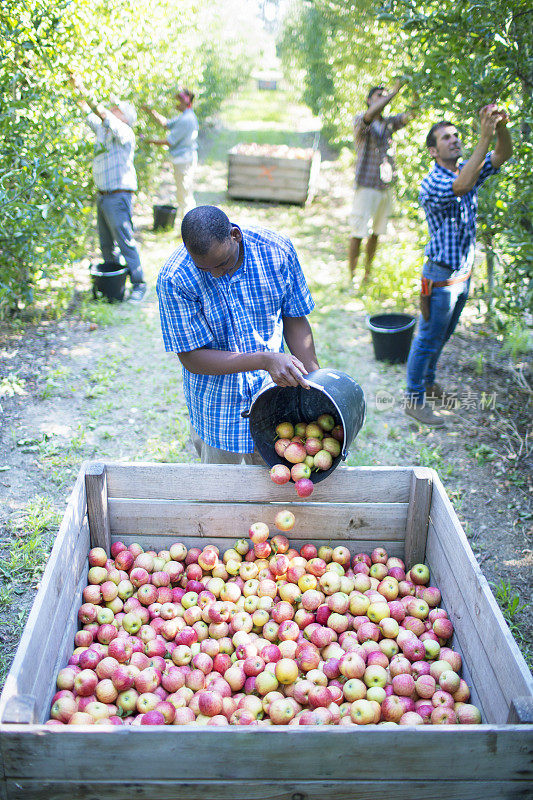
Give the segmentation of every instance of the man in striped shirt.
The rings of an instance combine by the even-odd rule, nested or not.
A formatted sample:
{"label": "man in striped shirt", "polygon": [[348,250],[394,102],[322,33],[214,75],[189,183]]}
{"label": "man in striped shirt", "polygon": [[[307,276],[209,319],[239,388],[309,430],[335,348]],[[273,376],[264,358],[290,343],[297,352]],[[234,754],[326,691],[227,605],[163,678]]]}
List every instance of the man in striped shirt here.
{"label": "man in striped shirt", "polygon": [[[199,206],[185,214],[181,228],[183,245],[174,252],[160,272],[157,284],[162,330],[165,349],[178,355],[183,368],[184,392],[191,420],[193,442],[203,463],[264,463],[254,449],[248,421],[242,417],[242,412],[250,408],[252,399],[268,376],[279,386],[309,386],[304,376],[318,367],[312,333],[307,317],[314,307],[295,249],[286,237],[265,229],[241,228],[230,221],[224,212],[213,206]],[[289,351],[284,353],[284,340]]]}
{"label": "man in striped shirt", "polygon": [[132,210],[133,193],[137,190],[137,180],[134,165],[135,136],[132,129],[137,117],[134,105],[126,101],[119,101],[108,110],[99,103],[93,103],[82,81],[76,76],[71,76],[71,83],[80,95],[78,102],[81,108],[88,113],[86,121],[95,134],[96,139],[93,163],[93,178],[98,191],[97,200],[97,225],[102,256],[105,262],[118,264],[117,247],[123,257],[129,270],[132,287],[129,300],[140,303],[146,295],[147,288],[133,231]]}
{"label": "man in striped shirt", "polygon": [[[405,413],[419,422],[436,427],[444,426],[444,420],[425,404],[426,392],[433,398],[442,398],[443,390],[435,381],[436,366],[442,350],[455,328],[467,300],[475,249],[476,220],[478,201],[478,189],[489,176],[495,174],[512,153],[512,142],[506,126],[507,114],[493,103],[480,110],[481,131],[478,143],[469,159],[461,163],[462,147],[457,129],[451,122],[443,121],[432,126],[426,140],[429,153],[436,160],[433,169],[422,182],[419,199],[426,215],[430,237],[425,249],[426,258],[422,274],[421,315],[417,334],[412,344],[407,365],[407,391]],[[497,141],[494,150],[488,153],[494,135]]]}

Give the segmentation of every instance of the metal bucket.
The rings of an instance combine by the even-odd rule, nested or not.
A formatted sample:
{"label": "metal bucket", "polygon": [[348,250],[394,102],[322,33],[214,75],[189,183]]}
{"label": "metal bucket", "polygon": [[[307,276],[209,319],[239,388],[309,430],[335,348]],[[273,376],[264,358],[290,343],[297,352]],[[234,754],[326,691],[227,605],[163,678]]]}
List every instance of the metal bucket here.
{"label": "metal bucket", "polygon": [[264,386],[253,400],[250,410],[242,415],[249,417],[251,434],[257,449],[267,464],[272,466],[281,462],[281,458],[276,452],[274,446],[276,438],[275,428],[281,421],[300,422],[312,422],[322,414],[332,414],[336,425],[342,425],[344,430],[344,438],[339,456],[335,458],[329,470],[312,472],[311,479],[314,484],[322,481],[346,458],[349,447],[361,428],[365,418],[366,407],[363,390],[355,380],[345,373],[331,369],[319,369],[304,376],[312,388],[308,390],[299,387],[280,387],[271,382]]}

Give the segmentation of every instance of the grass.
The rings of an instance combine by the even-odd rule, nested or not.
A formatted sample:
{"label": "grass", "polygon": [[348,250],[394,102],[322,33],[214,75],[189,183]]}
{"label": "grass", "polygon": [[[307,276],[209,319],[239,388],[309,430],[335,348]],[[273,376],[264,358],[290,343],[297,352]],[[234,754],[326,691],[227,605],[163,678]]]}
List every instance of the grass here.
{"label": "grass", "polygon": [[500,579],[498,583],[491,584],[497,601],[504,617],[513,635],[517,641],[529,667],[533,669],[533,643],[524,637],[521,627],[521,616],[526,617],[526,613],[530,607],[530,603],[522,602],[519,592],[514,589],[509,580]]}
{"label": "grass", "polygon": [[43,573],[45,564],[52,545],[53,535],[59,524],[61,516],[54,506],[50,498],[39,496],[30,501],[17,518],[12,519],[6,528],[0,541],[0,639],[3,643],[0,653],[0,684],[4,679],[10,665],[10,646],[18,641],[33,598],[33,593]]}

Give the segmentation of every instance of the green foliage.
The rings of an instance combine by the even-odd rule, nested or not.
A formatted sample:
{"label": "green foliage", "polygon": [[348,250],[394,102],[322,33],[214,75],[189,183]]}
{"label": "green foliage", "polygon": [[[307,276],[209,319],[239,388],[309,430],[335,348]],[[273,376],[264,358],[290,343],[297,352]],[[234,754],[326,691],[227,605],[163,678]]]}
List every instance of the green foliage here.
{"label": "green foliage", "polygon": [[[225,97],[245,80],[261,47],[261,36],[250,27],[235,34],[233,21],[249,11],[249,0],[231,0],[215,10],[209,0],[138,0],[12,0],[0,0],[0,261],[0,320],[40,305],[48,315],[68,304],[72,262],[83,254],[87,229],[93,221],[91,163],[93,137],[84,126],[68,81],[69,70],[80,75],[92,93],[92,99],[107,104],[118,96],[133,100],[137,105],[150,99],[164,114],[175,115],[171,91],[178,83],[188,85],[197,95],[200,118],[214,114]],[[141,187],[149,190],[151,179],[165,153],[162,149],[143,147],[137,151],[136,164]],[[139,129],[154,132],[145,115],[140,117]]]}
{"label": "green foliage", "polygon": [[431,162],[424,148],[425,134],[431,123],[445,117],[457,122],[462,130],[466,153],[476,144],[479,108],[495,99],[506,107],[511,118],[510,128],[515,145],[513,159],[503,167],[500,178],[489,180],[480,193],[478,237],[486,249],[488,278],[485,294],[489,307],[493,302],[502,325],[511,317],[520,317],[526,309],[533,309],[533,226],[531,219],[533,148],[531,129],[533,122],[533,42],[530,34],[533,13],[527,0],[480,0],[474,4],[465,0],[380,0],[348,4],[340,0],[307,0],[294,3],[279,44],[285,65],[300,73],[306,99],[324,121],[324,132],[333,144],[351,144],[351,125],[354,112],[365,108],[365,99],[369,86],[392,81],[397,76],[405,76],[409,81],[391,107],[392,114],[404,109],[414,100],[413,91],[419,94],[417,120],[395,136],[400,174],[396,192],[405,212],[420,223],[423,219],[417,204],[418,187]]}
{"label": "green foliage", "polygon": [[381,18],[396,31],[396,54],[412,77],[412,85],[420,93],[423,108],[433,109],[434,118],[448,117],[462,125],[465,139],[475,143],[479,109],[488,102],[496,101],[507,109],[511,119],[510,128],[514,141],[514,158],[504,166],[500,179],[489,181],[480,194],[478,233],[487,253],[489,272],[489,298],[503,314],[518,317],[533,306],[533,225],[531,221],[533,150],[531,127],[533,119],[533,41],[531,34],[533,12],[526,0],[482,0],[474,4],[464,0],[430,0],[421,5],[412,0],[384,0]]}
{"label": "green foliage", "polygon": [[520,626],[520,617],[529,610],[530,604],[521,601],[520,594],[512,586],[510,580],[501,578],[499,583],[491,583],[493,589],[501,611],[513,635],[517,641],[528,664],[531,667],[533,663],[533,650],[531,641],[526,638]]}

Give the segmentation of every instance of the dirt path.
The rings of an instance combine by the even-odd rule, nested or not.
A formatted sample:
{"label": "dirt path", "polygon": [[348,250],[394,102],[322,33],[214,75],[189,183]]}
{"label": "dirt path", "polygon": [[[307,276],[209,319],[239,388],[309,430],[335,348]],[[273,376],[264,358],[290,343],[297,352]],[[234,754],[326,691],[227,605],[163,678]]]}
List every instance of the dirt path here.
{"label": "dirt path", "polygon": [[[517,384],[497,343],[486,337],[474,318],[468,315],[446,352],[442,374],[448,388],[464,401],[458,413],[449,410],[449,425],[444,431],[425,431],[410,423],[400,410],[405,368],[375,361],[363,304],[347,287],[345,275],[346,217],[350,196],[350,177],[341,163],[323,160],[319,195],[308,208],[229,202],[226,196],[226,149],[239,139],[310,144],[317,123],[300,107],[297,129],[286,121],[239,127],[234,105],[220,127],[203,136],[196,202],[220,204],[238,224],[258,224],[285,232],[294,241],[318,306],[311,319],[321,363],[348,372],[362,384],[368,403],[367,421],[350,454],[348,464],[423,464],[438,469],[464,525],[488,581],[510,580],[511,596],[500,587],[499,599],[504,609],[516,590],[524,602],[531,598],[532,575],[531,510],[520,443],[525,444],[519,420],[527,413],[528,393]],[[55,530],[52,521],[41,525],[40,549],[21,565],[9,555],[15,544],[24,550],[29,508],[35,517],[35,498],[62,513],[81,461],[88,458],[154,461],[191,461],[196,459],[188,439],[188,422],[177,359],[163,352],[154,285],[159,268],[177,245],[175,233],[152,233],[150,204],[144,203],[138,216],[139,236],[151,294],[142,306],[95,304],[88,300],[87,264],[80,265],[78,279],[83,301],[60,323],[43,323],[18,332],[4,331],[0,344],[0,402],[4,411],[0,433],[0,561],[8,565],[0,571],[2,674],[6,672]],[[516,613],[516,634],[526,654],[532,628],[525,613]],[[396,241],[405,234],[397,221],[397,232],[384,243],[380,259],[395,258]],[[495,392],[496,409],[490,406]]]}

